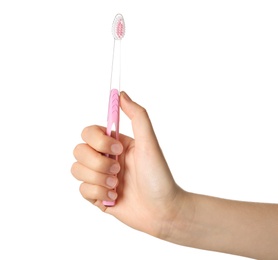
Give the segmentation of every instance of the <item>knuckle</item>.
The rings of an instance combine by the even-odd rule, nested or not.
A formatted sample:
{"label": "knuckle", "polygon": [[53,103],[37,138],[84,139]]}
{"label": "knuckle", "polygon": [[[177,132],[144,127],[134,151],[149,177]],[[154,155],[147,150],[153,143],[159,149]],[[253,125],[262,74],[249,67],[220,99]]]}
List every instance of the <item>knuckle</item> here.
{"label": "knuckle", "polygon": [[89,200],[101,199],[103,191],[101,187],[97,185],[90,185],[84,182],[80,184],[79,189],[80,192],[84,199]]}
{"label": "knuckle", "polygon": [[87,199],[89,198],[87,192],[87,187],[86,183],[82,182],[84,183],[81,183],[79,187],[79,191],[84,198]]}
{"label": "knuckle", "polygon": [[96,132],[97,126],[95,125],[90,125],[92,126],[88,126],[83,129],[81,133],[81,137],[86,143],[87,141],[87,140],[91,139],[91,136]]}
{"label": "knuckle", "polygon": [[74,162],[71,167],[71,172],[73,176],[76,176],[76,174],[78,171],[79,166],[78,162]]}
{"label": "knuckle", "polygon": [[86,136],[87,136],[90,129],[90,127],[86,127],[82,130],[81,134],[81,138],[85,141],[86,140]]}
{"label": "knuckle", "polygon": [[84,145],[85,144],[77,144],[74,149],[73,152],[74,157],[76,158],[80,157],[79,156],[82,152]]}
{"label": "knuckle", "polygon": [[148,114],[147,110],[143,107],[139,108],[141,109],[138,109],[137,113],[140,114],[146,114],[144,115],[148,116]]}

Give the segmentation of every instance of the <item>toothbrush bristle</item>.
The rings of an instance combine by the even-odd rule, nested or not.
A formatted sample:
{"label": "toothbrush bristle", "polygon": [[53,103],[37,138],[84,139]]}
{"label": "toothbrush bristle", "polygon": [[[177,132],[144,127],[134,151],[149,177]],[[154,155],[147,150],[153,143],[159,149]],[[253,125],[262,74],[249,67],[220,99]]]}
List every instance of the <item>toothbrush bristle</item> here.
{"label": "toothbrush bristle", "polygon": [[121,19],[118,23],[117,28],[117,34],[118,38],[122,38],[124,34],[124,27],[123,22]]}
{"label": "toothbrush bristle", "polygon": [[124,37],[125,33],[125,25],[123,17],[121,14],[117,14],[114,20],[112,28],[112,32],[113,36],[116,40],[120,40]]}

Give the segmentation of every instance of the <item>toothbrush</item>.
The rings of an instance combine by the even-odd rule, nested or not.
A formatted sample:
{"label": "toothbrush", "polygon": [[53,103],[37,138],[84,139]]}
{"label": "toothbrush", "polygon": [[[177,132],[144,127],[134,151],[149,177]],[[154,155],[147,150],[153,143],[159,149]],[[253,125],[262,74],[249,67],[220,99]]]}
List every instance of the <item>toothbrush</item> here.
{"label": "toothbrush", "polygon": [[[112,26],[112,34],[114,38],[113,55],[112,60],[112,64],[110,84],[110,93],[108,110],[107,127],[106,134],[111,137],[113,128],[115,135],[112,136],[118,140],[119,138],[119,118],[120,114],[119,101],[120,90],[121,72],[121,41],[125,34],[125,23],[122,14],[117,14],[114,19]],[[115,206],[115,201],[103,201],[103,205],[108,206]],[[118,156],[109,156],[117,160],[118,160]],[[110,155],[105,155],[108,156]]]}

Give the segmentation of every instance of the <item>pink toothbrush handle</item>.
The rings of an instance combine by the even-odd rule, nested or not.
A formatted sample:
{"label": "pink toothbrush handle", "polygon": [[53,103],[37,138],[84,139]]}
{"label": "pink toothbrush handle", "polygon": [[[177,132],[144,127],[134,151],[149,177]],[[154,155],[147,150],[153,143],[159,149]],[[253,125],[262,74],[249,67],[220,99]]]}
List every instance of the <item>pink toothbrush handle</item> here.
{"label": "pink toothbrush handle", "polygon": [[116,135],[115,137],[118,141],[119,133],[119,93],[117,89],[112,89],[110,92],[109,104],[108,113],[108,121],[106,133],[107,135],[111,136],[113,125],[113,124],[115,125],[115,129]]}
{"label": "pink toothbrush handle", "polygon": [[[116,89],[112,89],[110,92],[109,104],[108,113],[108,120],[106,134],[111,137],[113,126],[115,127],[115,136],[114,136],[118,141],[119,137],[119,91]],[[113,206],[115,205],[115,201],[103,201],[103,204],[106,206]],[[116,156],[115,159],[118,160],[118,156]]]}

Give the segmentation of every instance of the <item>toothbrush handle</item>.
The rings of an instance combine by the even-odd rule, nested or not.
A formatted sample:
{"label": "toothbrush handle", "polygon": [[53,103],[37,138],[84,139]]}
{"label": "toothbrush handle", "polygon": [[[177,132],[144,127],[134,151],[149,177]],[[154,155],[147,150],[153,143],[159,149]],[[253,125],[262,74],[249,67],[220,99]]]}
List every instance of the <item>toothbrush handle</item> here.
{"label": "toothbrush handle", "polygon": [[112,89],[110,92],[109,104],[108,113],[108,121],[106,133],[109,136],[111,136],[112,132],[113,126],[115,126],[115,132],[116,136],[115,137],[118,141],[119,137],[119,91],[116,89]]}
{"label": "toothbrush handle", "polygon": [[[119,91],[116,89],[112,89],[110,92],[109,103],[108,114],[107,127],[106,134],[109,136],[111,136],[113,127],[115,127],[115,136],[112,136],[116,139],[119,140]],[[115,205],[115,201],[103,201],[103,204],[106,206],[113,206]],[[115,156],[115,159],[118,160],[118,156]],[[106,156],[109,157],[108,153]]]}

